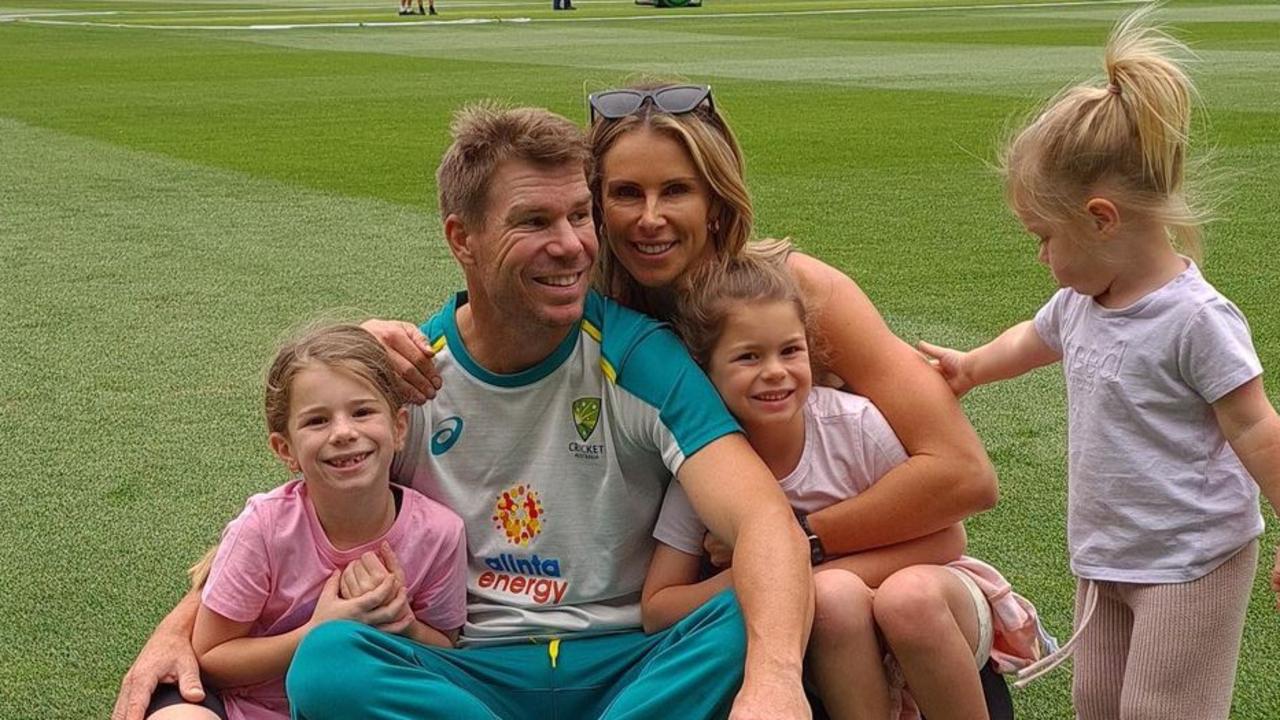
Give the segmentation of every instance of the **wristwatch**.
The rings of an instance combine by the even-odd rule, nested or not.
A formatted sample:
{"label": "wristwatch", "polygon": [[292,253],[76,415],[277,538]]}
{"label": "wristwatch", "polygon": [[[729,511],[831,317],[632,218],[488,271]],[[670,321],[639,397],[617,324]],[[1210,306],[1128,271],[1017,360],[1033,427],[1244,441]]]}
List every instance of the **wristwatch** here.
{"label": "wristwatch", "polygon": [[809,523],[807,514],[796,512],[796,518],[801,528],[807,537],[809,546],[811,565],[816,566],[823,563],[826,559],[826,555],[820,539],[812,529]]}

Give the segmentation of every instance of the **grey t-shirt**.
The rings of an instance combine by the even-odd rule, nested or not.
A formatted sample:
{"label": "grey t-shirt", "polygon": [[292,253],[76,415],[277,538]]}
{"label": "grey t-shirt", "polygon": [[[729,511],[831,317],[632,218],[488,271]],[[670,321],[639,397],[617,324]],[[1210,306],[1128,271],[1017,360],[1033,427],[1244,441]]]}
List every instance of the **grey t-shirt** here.
{"label": "grey t-shirt", "polygon": [[1242,312],[1207,282],[1190,260],[1186,270],[1167,284],[1123,309],[1109,309],[1068,288],[1060,289],[1035,316],[1035,328],[1046,344],[1062,353],[1068,400],[1068,541],[1073,573],[1087,579],[1140,583],[1188,582],[1209,573],[1262,531],[1258,488],[1220,432],[1211,404],[1262,373]]}

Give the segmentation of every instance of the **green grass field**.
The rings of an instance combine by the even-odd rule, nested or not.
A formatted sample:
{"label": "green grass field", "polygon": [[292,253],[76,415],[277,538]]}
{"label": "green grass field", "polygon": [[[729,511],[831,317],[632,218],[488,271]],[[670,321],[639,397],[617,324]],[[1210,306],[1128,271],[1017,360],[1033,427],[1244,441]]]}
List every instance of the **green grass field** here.
{"label": "green grass field", "polygon": [[[577,13],[551,13],[548,0],[439,0],[439,23],[396,17],[392,0],[0,0],[0,438],[0,719],[106,717],[122,674],[149,631],[183,591],[183,572],[248,497],[285,479],[267,452],[260,408],[260,375],[278,337],[317,313],[421,318],[461,282],[441,239],[432,178],[451,111],[470,99],[494,98],[545,106],[585,122],[585,93],[614,85],[636,72],[672,73],[713,86],[745,146],[762,235],[783,235],[853,275],[903,337],[969,346],[1032,314],[1054,286],[1003,204],[988,162],[1006,129],[1062,84],[1097,74],[1106,31],[1132,2],[994,3],[976,0],[711,0],[701,9],[659,10],[620,0],[581,0]],[[1280,3],[1174,2],[1162,14],[1200,54],[1194,69],[1208,112],[1197,127],[1199,151],[1212,154],[1219,220],[1210,227],[1206,274],[1247,313],[1265,367],[1280,368],[1280,254],[1272,248],[1280,216]],[[969,522],[972,552],[1001,566],[1061,639],[1069,634],[1072,591],[1064,550],[1064,412],[1061,374],[1050,370],[971,394],[965,405],[1001,473],[1000,507]],[[1233,719],[1280,718],[1280,619],[1259,576],[1241,657]],[[1014,695],[1022,718],[1071,718],[1068,669]],[[1270,529],[1264,559],[1280,534]]]}

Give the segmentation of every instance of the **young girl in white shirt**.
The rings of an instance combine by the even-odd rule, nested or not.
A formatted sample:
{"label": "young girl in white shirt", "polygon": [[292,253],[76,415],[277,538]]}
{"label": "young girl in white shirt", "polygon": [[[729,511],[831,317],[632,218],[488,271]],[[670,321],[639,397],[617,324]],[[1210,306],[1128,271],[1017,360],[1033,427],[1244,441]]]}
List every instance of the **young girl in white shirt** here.
{"label": "young girl in white shirt", "polygon": [[[1061,288],[1036,315],[975,350],[964,353],[923,343],[957,394],[1061,360],[1066,380],[1068,405],[1068,540],[1072,569],[1078,580],[1074,640],[1028,673],[1024,681],[1046,671],[1075,649],[1073,693],[1078,718],[1227,718],[1245,614],[1263,525],[1258,506],[1258,487],[1280,509],[1280,422],[1263,389],[1260,366],[1244,315],[1203,278],[1197,266],[1200,219],[1184,185],[1193,85],[1173,57],[1186,48],[1147,24],[1147,9],[1123,19],[1106,45],[1106,85],[1081,85],[1065,90],[1013,139],[1004,156],[1007,195],[1014,213],[1039,242],[1039,256]],[[1271,584],[1280,592],[1280,555]]]}
{"label": "young girl in white shirt", "polygon": [[[978,720],[989,717],[978,672],[994,655],[1009,668],[1024,666],[1040,655],[1042,635],[1032,607],[1009,592],[1007,583],[990,567],[968,558],[952,567],[945,564],[959,559],[965,543],[963,528],[957,525],[925,538],[829,560],[810,531],[815,564],[816,612],[808,653],[808,672],[832,720],[867,718],[913,717],[912,697],[930,720]],[[682,295],[675,325],[742,427],[750,443],[774,473],[807,532],[807,515],[856,496],[909,457],[885,419],[866,397],[813,385],[812,356],[801,295],[782,263],[743,256],[703,271]],[[653,534],[659,541],[642,594],[642,619],[647,632],[670,626],[731,583],[731,570],[699,582],[705,530],[678,484],[672,482]],[[896,658],[912,696],[903,696],[887,677],[877,627]],[[1012,603],[995,629],[991,608],[981,584]]]}

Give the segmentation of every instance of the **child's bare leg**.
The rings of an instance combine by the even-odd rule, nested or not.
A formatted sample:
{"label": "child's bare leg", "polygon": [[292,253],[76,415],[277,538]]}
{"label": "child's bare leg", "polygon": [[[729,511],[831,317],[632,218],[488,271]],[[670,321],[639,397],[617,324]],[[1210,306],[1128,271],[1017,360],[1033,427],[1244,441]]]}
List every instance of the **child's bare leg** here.
{"label": "child's bare leg", "polygon": [[219,720],[218,714],[200,705],[185,704],[171,705],[160,709],[148,716],[145,720]]}
{"label": "child's bare leg", "polygon": [[888,717],[890,706],[889,691],[873,617],[872,592],[858,576],[845,570],[831,569],[815,573],[815,613],[808,653],[810,672],[825,706],[832,720],[859,718],[882,720]]}
{"label": "child's bare leg", "polygon": [[933,565],[907,567],[888,578],[875,593],[874,615],[881,632],[902,669],[909,690],[923,714],[931,720],[982,720],[989,717],[974,655],[979,637],[978,617],[973,597],[961,579],[945,567]]}

